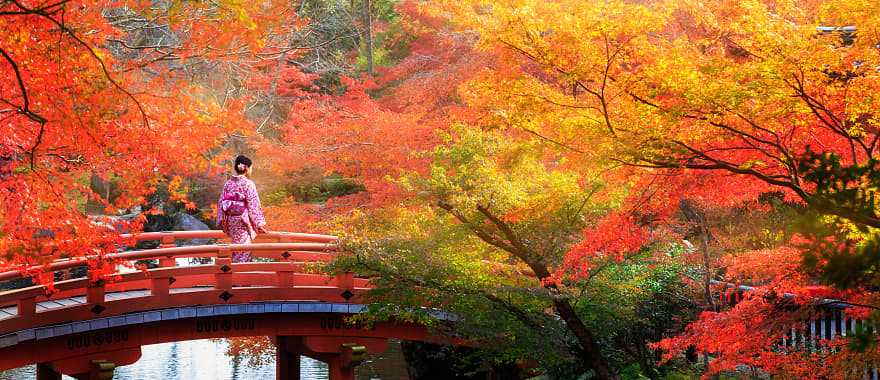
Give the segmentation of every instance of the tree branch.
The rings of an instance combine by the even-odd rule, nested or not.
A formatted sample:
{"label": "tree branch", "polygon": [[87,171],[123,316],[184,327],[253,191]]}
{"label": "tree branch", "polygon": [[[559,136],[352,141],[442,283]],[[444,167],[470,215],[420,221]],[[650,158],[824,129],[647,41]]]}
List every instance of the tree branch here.
{"label": "tree branch", "polygon": [[28,93],[22,77],[21,73],[17,64],[9,54],[0,46],[0,53],[4,58],[12,67],[13,70],[22,95],[23,102],[23,106],[16,106],[8,102],[9,105],[16,107],[18,112],[24,115],[33,121],[42,124],[44,124],[48,121],[43,117],[31,111],[29,107],[30,103]]}
{"label": "tree branch", "polygon": [[479,237],[484,241],[489,244],[508,252],[512,253],[516,255],[516,248],[478,227],[465,216],[459,212],[451,205],[443,201],[438,201],[437,206],[448,212],[461,222],[467,226]]}
{"label": "tree branch", "polygon": [[51,13],[41,10],[46,8],[32,9],[27,8],[16,0],[7,0],[23,10],[42,17],[48,20],[57,26],[66,34],[75,41],[86,49],[94,59],[98,62],[103,73],[107,80],[118,90],[124,94],[134,102],[141,114],[144,127],[149,128],[149,120],[146,112],[141,103],[136,99],[134,95],[122,87],[111,75],[105,63],[90,45],[80,38],[71,30],[65,25],[56,19],[52,17]]}

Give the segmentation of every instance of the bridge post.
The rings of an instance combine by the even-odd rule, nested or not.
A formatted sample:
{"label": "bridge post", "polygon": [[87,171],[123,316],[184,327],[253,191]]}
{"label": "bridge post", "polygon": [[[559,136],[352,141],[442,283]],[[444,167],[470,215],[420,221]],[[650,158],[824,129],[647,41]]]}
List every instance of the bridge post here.
{"label": "bridge post", "polygon": [[35,315],[36,311],[36,301],[35,297],[30,297],[26,298],[17,300],[17,313],[20,318],[31,318]]}
{"label": "bridge post", "polygon": [[340,273],[335,276],[335,282],[336,287],[342,291],[341,295],[345,300],[345,302],[349,302],[349,301],[354,294],[354,273],[350,272],[343,272],[345,273]]}
{"label": "bridge post", "polygon": [[298,352],[292,351],[289,348],[290,344],[289,343],[290,337],[283,336],[279,336],[275,338],[276,348],[276,380],[300,380],[300,356]]}
{"label": "bridge post", "polygon": [[292,263],[289,263],[290,267],[289,269],[280,270],[276,272],[277,277],[278,287],[285,288],[289,288],[294,287],[294,274],[295,270]]}
{"label": "bridge post", "polygon": [[160,300],[165,300],[170,293],[170,277],[166,275],[159,275],[161,276],[154,277],[150,279],[150,289],[151,295],[155,297]]}
{"label": "bridge post", "polygon": [[[353,343],[346,343],[341,345],[341,355],[339,355],[340,368],[340,379],[354,379],[354,368],[366,360],[368,352],[366,346]],[[387,341],[385,343],[387,346]]]}
{"label": "bridge post", "polygon": [[104,303],[105,299],[105,287],[104,280],[100,279],[93,282],[90,281],[88,286],[86,290],[87,302],[90,304],[94,304],[96,305]]}
{"label": "bridge post", "polygon": [[329,380],[354,380],[354,366],[346,366],[342,359],[341,355],[337,355],[337,356],[327,361],[328,367],[329,376]]}
{"label": "bridge post", "polygon": [[176,265],[176,260],[172,257],[167,257],[165,258],[160,258],[159,261],[159,267],[164,267],[162,268],[169,267],[175,267]]}
{"label": "bridge post", "polygon": [[228,291],[232,289],[232,265],[231,250],[227,247],[221,247],[218,251],[215,263],[217,270],[215,274],[215,289]]}
{"label": "bridge post", "polygon": [[[162,236],[159,248],[171,248],[175,247],[175,238],[172,234],[171,236]],[[176,266],[176,262],[175,258],[171,257],[167,257],[159,259],[159,267],[172,267]]]}
{"label": "bridge post", "polygon": [[328,358],[327,362],[329,369],[329,380],[355,380],[355,367],[363,362],[366,358],[368,350],[365,346],[352,343],[346,343],[341,345],[341,353]]}
{"label": "bridge post", "polygon": [[36,380],[62,380],[62,374],[57,371],[48,363],[38,363],[36,370]]}
{"label": "bridge post", "polygon": [[[285,352],[296,352],[327,363],[329,370],[329,380],[354,380],[354,369],[366,359],[369,352],[376,353],[386,351],[388,343],[387,339],[381,338],[348,337],[340,336],[278,336],[276,342],[280,351],[283,346]],[[284,378],[280,377],[276,378],[280,380]]]}
{"label": "bridge post", "polygon": [[294,279],[295,277],[294,273],[302,271],[302,266],[291,261],[291,254],[285,250],[281,257],[281,262],[287,263],[284,269],[278,270],[276,273],[277,277],[278,287],[285,288],[290,288],[294,287],[295,283]]}

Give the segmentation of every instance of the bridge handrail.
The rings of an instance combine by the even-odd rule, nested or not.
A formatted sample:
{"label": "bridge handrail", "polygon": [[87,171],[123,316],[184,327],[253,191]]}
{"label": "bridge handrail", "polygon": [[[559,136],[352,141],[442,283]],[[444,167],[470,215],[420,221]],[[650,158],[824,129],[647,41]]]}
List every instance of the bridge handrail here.
{"label": "bridge handrail", "polygon": [[[273,238],[306,241],[306,242],[257,243],[245,244],[216,244],[176,247],[171,245],[177,239],[220,238],[227,236],[222,231],[216,230],[204,230],[200,231],[180,231],[152,232],[130,235],[122,235],[123,238],[132,238],[137,241],[156,240],[163,240],[164,245],[160,248],[141,250],[132,250],[108,254],[101,256],[96,255],[56,260],[41,267],[43,271],[56,271],[68,269],[86,264],[90,260],[94,260],[102,258],[110,260],[122,260],[127,261],[174,258],[180,256],[191,256],[196,254],[215,255],[223,251],[249,251],[254,252],[277,251],[331,252],[336,250],[335,242],[339,240],[334,236],[326,235],[284,232],[271,232],[261,235]],[[31,276],[22,267],[0,273],[0,281],[7,281]]]}
{"label": "bridge handrail", "polygon": [[[223,239],[228,237],[222,230],[197,230],[195,231],[170,231],[148,232],[133,234],[121,234],[120,237],[125,240],[129,240],[133,239],[135,242],[152,241],[161,241],[160,248],[170,248],[175,247],[176,240],[205,239]],[[330,235],[286,232],[284,231],[271,231],[258,235],[255,243],[262,243],[262,240],[268,239],[273,240],[278,243],[292,243],[303,242],[326,243],[334,243],[338,241],[338,237]],[[64,262],[71,259],[65,258],[61,258],[52,261],[55,262]]]}
{"label": "bridge handrail", "polygon": [[[123,234],[119,236],[125,239],[133,239],[138,242],[143,241],[153,241],[155,240],[172,243],[177,240],[188,239],[220,239],[228,237],[222,230],[196,230],[194,231],[171,231],[147,232],[132,234]],[[326,243],[339,241],[336,236],[319,234],[299,233],[279,231],[268,231],[270,232],[258,235],[258,239],[265,238],[279,240],[289,240],[289,242],[309,242]]]}
{"label": "bridge handrail", "polygon": [[[834,309],[845,309],[858,306],[860,305],[848,302],[843,300],[806,296],[807,297],[815,301],[813,304],[815,306]],[[755,291],[756,287],[715,280],[710,280],[710,285],[723,287],[724,290],[732,290],[745,293],[750,293]],[[790,292],[784,292],[781,298],[790,300],[798,297],[798,295]],[[721,294],[722,299],[729,298],[731,295]]]}
{"label": "bridge handrail", "polygon": [[[126,273],[117,273],[112,283],[117,285],[142,280],[148,280],[152,278],[162,278],[199,275],[209,275],[218,272],[215,264],[203,264],[185,267],[155,268],[143,272],[139,271]],[[13,301],[38,296],[46,296],[47,284],[38,284],[29,287],[0,291],[0,307],[8,305]],[[230,273],[258,271],[265,271],[276,272],[285,270],[298,272],[298,268],[286,262],[272,262],[268,263],[231,263]],[[66,291],[78,289],[85,289],[90,286],[90,280],[86,277],[55,282],[55,291]]]}

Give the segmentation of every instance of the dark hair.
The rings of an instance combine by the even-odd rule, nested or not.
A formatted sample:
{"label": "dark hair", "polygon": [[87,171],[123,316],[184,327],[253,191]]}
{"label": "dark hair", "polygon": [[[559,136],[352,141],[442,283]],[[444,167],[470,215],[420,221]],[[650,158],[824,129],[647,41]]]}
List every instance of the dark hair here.
{"label": "dark hair", "polygon": [[[252,160],[247,157],[243,155],[239,155],[235,160],[234,165],[234,169],[237,174],[243,174],[246,172],[248,167],[252,166]],[[240,164],[242,164],[246,167],[240,170]]]}

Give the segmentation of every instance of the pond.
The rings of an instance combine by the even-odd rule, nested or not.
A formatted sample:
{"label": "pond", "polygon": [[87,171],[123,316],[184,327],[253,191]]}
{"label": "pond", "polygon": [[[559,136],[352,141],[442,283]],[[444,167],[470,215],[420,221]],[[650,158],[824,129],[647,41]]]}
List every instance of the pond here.
{"label": "pond", "polygon": [[[256,379],[275,379],[275,365],[274,361],[254,367],[248,365],[247,360],[237,361],[226,355],[226,342],[221,340],[195,340],[143,346],[141,359],[136,363],[118,368],[115,373],[114,380],[162,379],[175,380]],[[388,350],[381,354],[373,355],[364,363],[357,367],[356,376],[358,380],[409,380],[399,341],[390,341]],[[301,361],[301,380],[319,380],[328,379],[328,370],[324,363],[302,356]],[[36,366],[33,365],[0,372],[0,380],[36,379]],[[64,380],[74,380],[65,375]]]}

